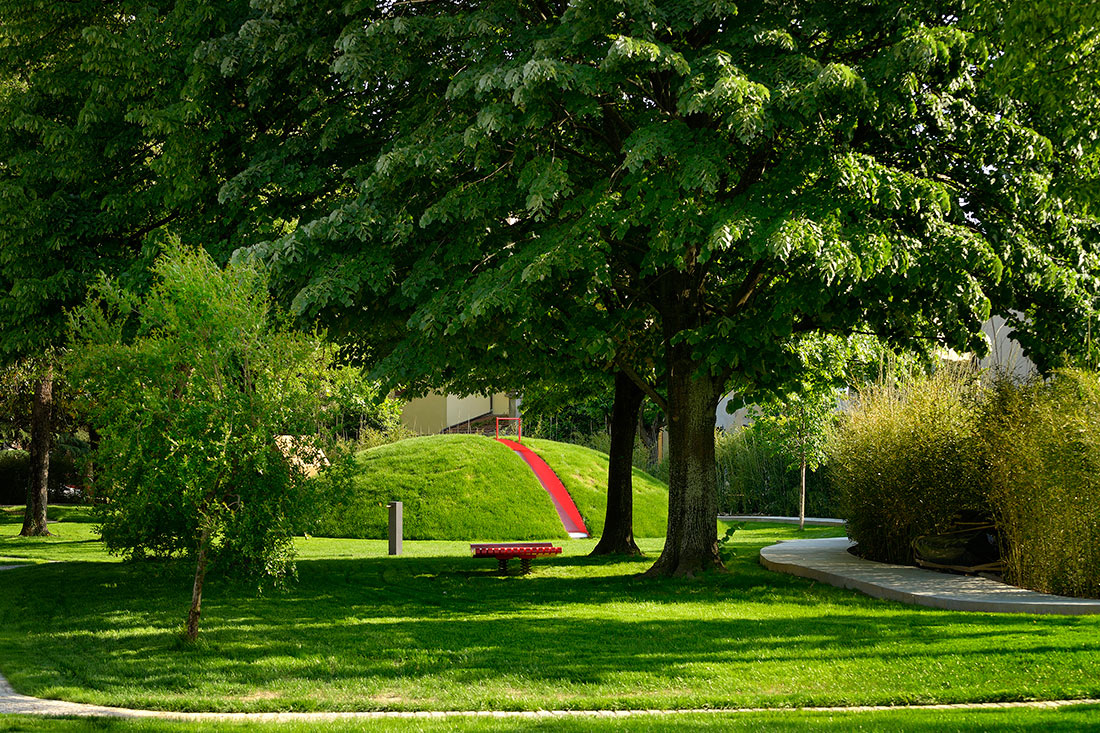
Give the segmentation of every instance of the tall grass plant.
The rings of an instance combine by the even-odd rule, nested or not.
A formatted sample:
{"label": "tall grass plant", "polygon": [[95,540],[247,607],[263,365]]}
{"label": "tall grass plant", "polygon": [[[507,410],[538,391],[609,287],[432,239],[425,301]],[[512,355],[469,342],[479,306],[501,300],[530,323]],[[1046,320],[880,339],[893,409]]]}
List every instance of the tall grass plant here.
{"label": "tall grass plant", "polygon": [[981,384],[975,371],[947,366],[930,376],[918,377],[904,383],[890,382],[865,385],[841,422],[837,438],[830,451],[829,472],[838,492],[842,516],[848,520],[849,535],[857,542],[862,556],[883,562],[908,563],[913,561],[911,542],[917,536],[945,531],[962,511],[985,511],[988,489],[981,442],[978,435]]}
{"label": "tall grass plant", "polygon": [[999,527],[1007,580],[1016,584],[1041,591],[1071,596],[1100,597],[1100,375],[1078,370],[1061,371],[1050,381],[1017,386],[1001,378],[991,389],[983,425],[991,480],[989,498]]}

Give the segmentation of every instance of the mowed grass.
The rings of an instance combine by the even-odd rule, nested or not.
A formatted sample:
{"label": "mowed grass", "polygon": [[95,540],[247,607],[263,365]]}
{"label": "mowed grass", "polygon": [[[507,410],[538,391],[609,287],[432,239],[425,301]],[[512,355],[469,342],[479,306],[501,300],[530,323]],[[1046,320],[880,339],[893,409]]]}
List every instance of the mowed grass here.
{"label": "mowed grass", "polygon": [[[525,438],[523,442],[542,458],[555,472],[575,502],[591,534],[598,537],[603,531],[606,509],[608,458],[607,454],[581,446],[548,440]],[[641,470],[633,469],[634,534],[638,537],[663,537],[667,527],[668,486]]]}
{"label": "mowed grass", "polygon": [[[404,537],[414,540],[432,539],[501,541],[510,540],[564,539],[568,536],[549,497],[525,461],[505,445],[481,435],[442,435],[414,438],[357,453],[352,493],[332,507],[313,533],[333,537],[379,539],[387,537],[387,505],[391,500],[403,502]],[[525,440],[557,473],[572,496],[589,529],[597,535],[602,529],[606,503],[607,455],[590,449],[544,440]],[[635,535],[662,537],[666,529],[667,486],[639,470],[635,475]]]}
{"label": "mowed grass", "polygon": [[[258,593],[214,577],[208,582],[200,642],[189,646],[178,635],[189,597],[191,568],[185,563],[108,563],[81,523],[55,523],[58,538],[45,541],[14,538],[17,516],[0,526],[0,557],[68,558],[0,573],[0,669],[21,693],[127,707],[202,711],[664,709],[927,703],[1100,697],[1100,618],[956,613],[901,605],[767,571],[757,564],[758,548],[782,538],[828,536],[837,530],[749,525],[735,534],[729,572],[690,579],[639,579],[660,548],[660,540],[641,540],[649,559],[587,558],[592,541],[563,541],[563,556],[536,560],[531,576],[497,577],[492,561],[470,558],[466,542],[409,542],[406,557],[386,558],[384,541],[311,539],[300,541],[299,581],[286,591]],[[563,729],[563,721],[523,722],[471,722],[478,729]],[[576,720],[569,729],[642,729],[636,722]],[[691,724],[705,730],[728,723],[702,716]],[[669,721],[654,717],[654,730]]]}
{"label": "mowed grass", "polygon": [[404,534],[406,539],[501,540],[524,540],[568,537],[549,497],[524,461],[506,446],[484,436],[442,435],[413,438],[357,453],[352,495],[328,512],[315,532],[324,536],[377,539],[387,537],[387,504],[391,501],[402,501]]}
{"label": "mowed grass", "polygon": [[772,731],[787,732],[816,731],[929,731],[941,732],[978,730],[1063,732],[1067,733],[1100,729],[1100,705],[1082,705],[1048,709],[964,710],[907,710],[834,712],[800,711],[662,714],[607,719],[573,716],[531,720],[514,718],[496,719],[459,716],[442,719],[382,719],[321,721],[317,720],[270,723],[234,721],[193,721],[35,718],[27,716],[0,716],[0,733],[52,733],[56,731],[79,733],[130,731],[146,733],[236,733],[243,730],[258,731],[346,733],[354,731],[384,732],[463,733],[507,731],[526,733],[594,733],[630,731],[634,733],[674,730],[697,731]]}

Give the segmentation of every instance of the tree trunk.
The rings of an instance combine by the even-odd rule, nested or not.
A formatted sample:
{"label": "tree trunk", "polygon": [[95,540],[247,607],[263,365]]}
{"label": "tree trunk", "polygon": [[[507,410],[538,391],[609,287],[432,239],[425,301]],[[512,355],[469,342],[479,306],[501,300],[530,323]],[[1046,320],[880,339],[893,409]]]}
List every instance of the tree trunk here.
{"label": "tree trunk", "polygon": [[689,356],[689,346],[681,344],[666,350],[671,351],[668,375],[669,428],[670,446],[669,514],[665,544],[661,556],[647,572],[648,576],[690,576],[709,569],[724,569],[718,550],[717,533],[717,487],[714,438],[715,416],[721,386],[710,375],[695,375],[697,365]]}
{"label": "tree trunk", "polygon": [[799,530],[806,529],[806,405],[800,405],[801,411],[799,414],[800,419],[799,426],[799,435],[801,439],[801,449],[800,453],[801,465],[799,468],[801,473],[799,484]]}
{"label": "tree trunk", "polygon": [[207,552],[210,534],[208,525],[204,520],[204,524],[198,547],[197,560],[192,599],[187,621],[186,632],[187,640],[194,642],[197,638],[199,621],[201,614],[201,607],[202,593],[206,570],[207,558]]}
{"label": "tree trunk", "polygon": [[29,447],[30,471],[24,520],[20,536],[49,536],[47,520],[49,462],[53,430],[52,409],[53,371],[52,366],[46,366],[47,371],[36,384],[34,401],[32,409],[31,434]]}
{"label": "tree trunk", "polygon": [[632,464],[634,441],[639,412],[644,396],[640,388],[620,370],[615,377],[615,390],[610,429],[611,440],[609,460],[607,502],[603,534],[591,555],[619,554],[630,555],[642,555],[634,540],[632,518]]}
{"label": "tree trunk", "polygon": [[100,437],[95,428],[88,425],[87,429],[89,437],[89,452],[84,462],[82,474],[82,488],[85,501],[89,503],[95,503],[96,498],[95,475],[95,456],[99,445]]}

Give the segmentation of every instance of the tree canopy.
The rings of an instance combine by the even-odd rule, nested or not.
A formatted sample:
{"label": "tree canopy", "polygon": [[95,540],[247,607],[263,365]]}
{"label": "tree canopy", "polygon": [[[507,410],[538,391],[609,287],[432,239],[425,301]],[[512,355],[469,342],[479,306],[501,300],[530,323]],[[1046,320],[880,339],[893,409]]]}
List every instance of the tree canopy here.
{"label": "tree canopy", "polygon": [[[540,372],[629,369],[634,384],[668,403],[672,461],[668,542],[654,572],[687,574],[719,563],[714,534],[713,411],[726,388],[783,390],[801,369],[792,343],[803,334],[874,333],[902,346],[939,343],[959,349],[984,349],[979,325],[993,312],[1008,317],[1034,361],[1046,367],[1086,343],[1095,313],[1097,114],[1086,101],[1097,80],[1097,11],[1072,2],[898,0],[737,3],[724,0],[554,0],[355,4],[307,1],[210,4],[182,1],[120,9],[79,2],[50,10],[64,30],[30,66],[7,63],[2,92],[12,104],[1,171],[9,205],[29,211],[53,202],[1,248],[13,313],[43,312],[32,293],[43,281],[56,293],[110,250],[68,247],[73,231],[133,244],[166,216],[221,232],[205,241],[236,242],[275,265],[295,313],[336,325],[402,382],[476,385]],[[33,268],[26,245],[68,231],[56,247],[88,261],[55,273]],[[28,194],[32,171],[45,171],[50,179]],[[34,32],[4,31],[29,43]]]}
{"label": "tree canopy", "polygon": [[[269,257],[292,251],[318,266],[298,294],[297,307],[307,312],[377,305],[408,315],[406,343],[475,338],[489,324],[547,309],[533,293],[548,292],[573,325],[592,323],[572,338],[588,353],[610,356],[640,333],[658,334],[665,368],[672,441],[670,537],[656,571],[680,573],[715,564],[712,449],[707,448],[717,398],[728,386],[781,387],[799,368],[788,343],[800,333],[873,332],[900,344],[931,343],[981,350],[980,324],[994,311],[1014,319],[1036,359],[1045,364],[1082,343],[1094,305],[1097,235],[1072,152],[1055,145],[1041,105],[999,75],[1007,46],[1037,30],[957,3],[897,1],[739,4],[693,0],[661,3],[584,1],[399,4],[385,6],[382,18],[346,30],[335,66],[345,86],[405,91],[392,110],[390,142],[372,165],[356,168],[356,196],[268,250]],[[629,297],[629,309],[611,309],[601,291]]]}

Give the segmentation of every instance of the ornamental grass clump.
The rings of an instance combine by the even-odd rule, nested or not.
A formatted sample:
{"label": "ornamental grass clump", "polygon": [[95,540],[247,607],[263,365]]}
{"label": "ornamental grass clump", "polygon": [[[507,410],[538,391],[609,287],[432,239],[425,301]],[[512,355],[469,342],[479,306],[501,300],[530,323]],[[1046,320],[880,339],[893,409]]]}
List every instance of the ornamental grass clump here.
{"label": "ornamental grass clump", "polygon": [[1004,383],[994,384],[983,425],[990,467],[990,498],[1000,533],[1007,581],[1034,590],[1072,596],[1100,598],[1100,375],[1076,370],[1059,371],[1052,380],[1019,387]]}
{"label": "ornamental grass clump", "polygon": [[912,563],[912,540],[918,536],[945,531],[959,513],[983,509],[986,490],[981,447],[977,434],[979,384],[974,372],[946,367],[930,377],[920,377],[903,384],[883,383],[865,386],[841,422],[829,455],[828,470],[851,538],[858,543],[860,555],[881,562]]}

